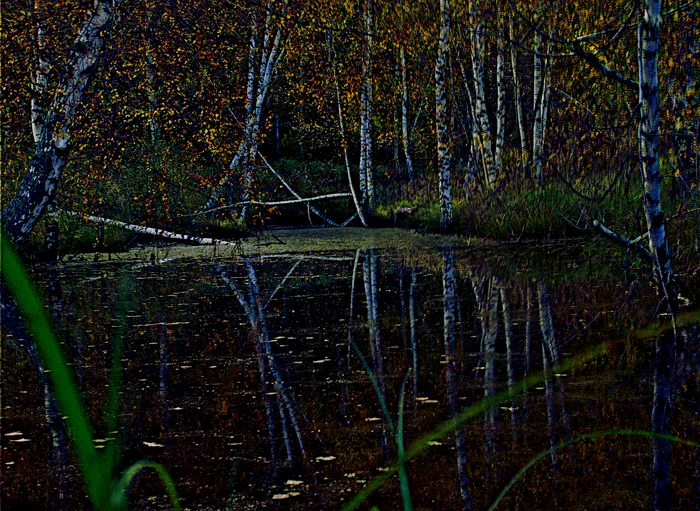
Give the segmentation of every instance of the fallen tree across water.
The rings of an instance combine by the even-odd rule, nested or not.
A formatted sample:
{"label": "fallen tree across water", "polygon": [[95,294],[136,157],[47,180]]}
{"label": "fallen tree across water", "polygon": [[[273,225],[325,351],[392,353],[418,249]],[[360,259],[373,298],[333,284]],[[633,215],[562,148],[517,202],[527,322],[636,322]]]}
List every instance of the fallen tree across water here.
{"label": "fallen tree across water", "polygon": [[115,225],[132,232],[163,238],[170,239],[203,245],[214,245],[237,246],[240,242],[222,240],[177,233],[161,229],[136,225],[123,222],[118,220],[110,219],[78,212],[59,210],[63,213],[72,216],[81,218],[86,221],[94,222],[105,225]]}

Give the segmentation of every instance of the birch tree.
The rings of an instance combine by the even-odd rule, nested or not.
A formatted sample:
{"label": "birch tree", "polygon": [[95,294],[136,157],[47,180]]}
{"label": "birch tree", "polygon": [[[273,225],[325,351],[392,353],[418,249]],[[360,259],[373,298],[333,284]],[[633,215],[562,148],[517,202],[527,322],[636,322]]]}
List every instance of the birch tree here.
{"label": "birch tree", "polygon": [[654,257],[655,269],[659,285],[668,302],[670,309],[674,312],[677,304],[677,297],[671,263],[671,256],[666,238],[664,214],[661,205],[661,174],[659,164],[659,119],[661,108],[659,96],[658,55],[660,46],[661,0],[645,0],[643,7],[643,18],[638,29],[639,93],[641,106],[640,141],[640,155],[644,180],[644,192],[645,212],[649,236],[649,248]]}
{"label": "birch tree", "polygon": [[[264,25],[259,27],[257,13],[253,12],[251,17],[248,53],[248,66],[245,108],[246,116],[243,128],[243,134],[235,154],[228,167],[228,172],[222,177],[202,209],[207,210],[213,209],[224,192],[232,190],[232,181],[238,169],[243,169],[243,200],[249,199],[252,187],[252,165],[257,155],[260,132],[260,125],[264,106],[268,98],[270,86],[285,52],[284,44],[291,35],[284,22],[273,18],[273,8],[276,3],[271,1],[265,4],[267,9]],[[287,4],[286,0],[282,6],[284,14]]]}
{"label": "birch tree", "polygon": [[373,98],[372,65],[373,17],[372,13],[373,5],[372,0],[365,0],[363,10],[363,29],[362,66],[361,105],[360,146],[360,186],[363,209],[365,213],[371,212],[374,207],[374,180],[372,162],[373,139],[372,128],[372,106]]}
{"label": "birch tree", "polygon": [[453,217],[451,187],[451,150],[448,126],[446,65],[447,56],[449,49],[449,41],[451,9],[449,0],[440,0],[440,27],[435,72],[436,104],[436,124],[440,203],[440,228],[443,232],[452,229]]}
{"label": "birch tree", "polygon": [[2,212],[2,225],[4,234],[15,244],[21,244],[29,234],[55,195],[68,155],[69,143],[77,112],[83,97],[84,90],[96,72],[109,28],[115,15],[115,2],[96,0],[92,10],[71,47],[66,66],[61,76],[49,109],[46,114],[40,136],[28,170],[18,190]]}
{"label": "birch tree", "polygon": [[484,64],[486,53],[484,37],[484,29],[485,25],[483,15],[485,9],[482,1],[469,0],[469,29],[470,51],[474,92],[472,97],[474,122],[473,129],[473,143],[480,158],[485,175],[486,181],[489,186],[493,186],[497,179],[497,168],[494,158],[494,146],[492,142],[491,127],[487,112],[486,97],[486,88]]}

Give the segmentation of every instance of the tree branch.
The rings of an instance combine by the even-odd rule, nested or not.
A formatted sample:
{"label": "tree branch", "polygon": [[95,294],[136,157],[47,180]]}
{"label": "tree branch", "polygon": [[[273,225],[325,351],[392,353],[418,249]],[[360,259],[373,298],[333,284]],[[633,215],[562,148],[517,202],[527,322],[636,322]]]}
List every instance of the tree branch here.
{"label": "tree branch", "polygon": [[637,252],[645,257],[648,261],[653,263],[654,259],[650,251],[639,242],[649,234],[647,232],[634,240],[632,240],[622,235],[620,235],[610,230],[596,219],[594,219],[593,222],[594,227],[598,228],[603,234],[609,238],[630,248],[634,248]]}

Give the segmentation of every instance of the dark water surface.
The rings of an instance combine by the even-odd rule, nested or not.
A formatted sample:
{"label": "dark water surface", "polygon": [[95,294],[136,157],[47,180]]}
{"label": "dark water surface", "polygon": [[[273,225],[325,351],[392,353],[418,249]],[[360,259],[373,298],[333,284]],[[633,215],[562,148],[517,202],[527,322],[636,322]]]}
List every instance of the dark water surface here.
{"label": "dark water surface", "polygon": [[[247,260],[230,257],[183,258],[157,264],[111,263],[71,263],[33,267],[95,423],[101,424],[110,358],[121,321],[125,321],[120,428],[115,432],[96,426],[96,446],[119,441],[124,447],[124,465],[146,458],[163,463],[171,471],[185,509],[338,509],[396,458],[397,447],[375,391],[353,343],[364,356],[395,425],[403,383],[405,444],[409,445],[464,408],[601,343],[609,343],[606,353],[568,372],[549,375],[543,382],[466,422],[460,430],[435,442],[406,466],[416,509],[487,509],[512,476],[534,456],[566,440],[597,431],[628,429],[664,432],[689,440],[700,440],[698,331],[688,311],[675,343],[668,319],[655,319],[658,298],[642,272],[600,246],[552,245],[539,248],[441,249],[414,251],[368,250],[277,255]],[[507,494],[498,509],[695,509],[700,509],[699,453],[695,448],[663,440],[630,436],[612,436],[583,441],[545,455]],[[34,351],[15,329],[3,328],[1,509],[88,509],[85,492]],[[155,477],[145,472],[132,487],[133,509],[169,509],[164,490]],[[386,510],[403,508],[396,476],[362,506]],[[126,318],[118,317],[118,300],[126,301]]]}

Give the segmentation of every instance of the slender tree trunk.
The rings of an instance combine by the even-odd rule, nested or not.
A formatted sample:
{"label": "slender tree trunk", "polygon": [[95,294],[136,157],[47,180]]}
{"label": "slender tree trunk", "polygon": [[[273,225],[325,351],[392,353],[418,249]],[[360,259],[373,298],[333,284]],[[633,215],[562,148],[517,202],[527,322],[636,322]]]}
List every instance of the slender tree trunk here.
{"label": "slender tree trunk", "polygon": [[[327,41],[329,57],[329,64],[332,69],[337,101],[339,126],[341,134],[341,139],[348,181],[349,186],[357,213],[361,221],[362,225],[366,227],[367,225],[362,209],[361,200],[364,195],[361,190],[361,196],[359,201],[353,184],[346,137],[345,132],[343,115],[340,91],[336,68],[335,51],[332,36],[330,29],[327,33]],[[359,183],[362,184],[362,178]]]}
{"label": "slender tree trunk", "polygon": [[[258,46],[257,22],[253,19],[251,30],[251,38],[249,46],[249,68],[247,80],[246,109],[246,119],[244,127],[244,133],[234,157],[229,166],[229,170],[221,179],[202,209],[207,210],[213,209],[224,191],[231,189],[234,172],[240,167],[243,172],[243,184],[242,188],[244,202],[251,198],[253,171],[253,158],[257,156],[261,118],[263,109],[268,96],[269,87],[275,75],[278,65],[284,54],[284,48],[280,48],[283,34],[283,28],[274,29],[271,13],[269,12],[263,32],[263,42],[259,51]],[[245,215],[245,207],[241,213]],[[257,61],[258,51],[260,55]]]}
{"label": "slender tree trunk", "polygon": [[453,218],[451,188],[451,151],[448,127],[446,68],[447,52],[448,54],[451,11],[449,0],[440,0],[440,30],[435,71],[436,97],[436,121],[440,203],[440,227],[443,232],[452,229]]}
{"label": "slender tree trunk", "polygon": [[40,143],[46,113],[46,109],[48,82],[48,77],[50,70],[50,64],[47,53],[45,37],[45,28],[43,20],[44,13],[42,12],[40,0],[34,0],[33,5],[33,13],[36,25],[35,53],[34,74],[32,81],[31,116],[31,124],[33,136],[35,144]]}
{"label": "slender tree trunk", "polygon": [[372,11],[373,7],[372,0],[365,0],[364,5],[363,23],[364,35],[362,59],[361,117],[361,131],[360,186],[364,213],[371,213],[374,206],[374,186],[372,162],[372,109],[373,95],[372,72],[372,43],[373,35],[372,31],[373,21]]}
{"label": "slender tree trunk", "polygon": [[472,67],[472,75],[474,86],[474,130],[476,146],[480,151],[488,186],[493,187],[497,179],[497,170],[494,160],[494,150],[491,137],[490,128],[486,105],[486,89],[484,65],[485,53],[485,45],[483,37],[484,28],[483,13],[484,9],[480,1],[469,1],[470,17],[470,36],[471,44],[470,48]]}
{"label": "slender tree trunk", "polygon": [[400,65],[402,93],[401,100],[401,111],[402,139],[407,173],[410,181],[414,181],[415,175],[410,150],[410,142],[408,112],[408,96],[407,77],[405,51],[403,43],[401,43],[399,52],[400,54]]}
{"label": "slender tree trunk", "polygon": [[542,72],[542,38],[541,34],[538,30],[535,35],[533,74],[533,109],[534,115],[532,135],[533,149],[533,159],[532,161],[533,175],[536,181],[540,183],[542,178],[541,173],[541,167],[537,164],[541,153],[541,139],[542,111],[540,107],[541,98],[540,97],[543,83]]}
{"label": "slender tree trunk", "polygon": [[658,87],[658,55],[660,43],[661,7],[661,0],[644,0],[644,18],[639,27],[639,61],[641,114],[640,137],[640,146],[644,185],[645,210],[649,235],[649,248],[655,259],[656,275],[660,293],[666,296],[671,311],[675,312],[677,305],[677,297],[671,262],[671,256],[665,234],[665,221],[661,203],[661,175],[659,165],[658,131],[661,106]]}
{"label": "slender tree trunk", "polygon": [[97,70],[98,62],[104,43],[104,35],[113,17],[114,2],[97,0],[89,18],[84,24],[72,47],[65,73],[61,79],[43,126],[42,132],[28,171],[18,191],[2,212],[3,233],[15,244],[21,244],[29,234],[43,213],[48,204],[53,200],[68,154],[68,144],[78,108],[81,103],[84,89]]}
{"label": "slender tree trunk", "polygon": [[503,13],[500,9],[497,15],[497,23],[496,46],[497,55],[496,70],[497,94],[496,123],[496,130],[494,160],[494,167],[497,178],[502,172],[502,155],[504,143],[505,129],[505,35]]}
{"label": "slender tree trunk", "polygon": [[521,96],[520,87],[520,83],[517,71],[517,48],[515,41],[514,23],[512,18],[509,23],[510,54],[512,74],[513,78],[514,96],[519,137],[520,141],[521,164],[522,166],[521,173],[524,174],[527,164],[528,159],[527,150],[528,145]]}

